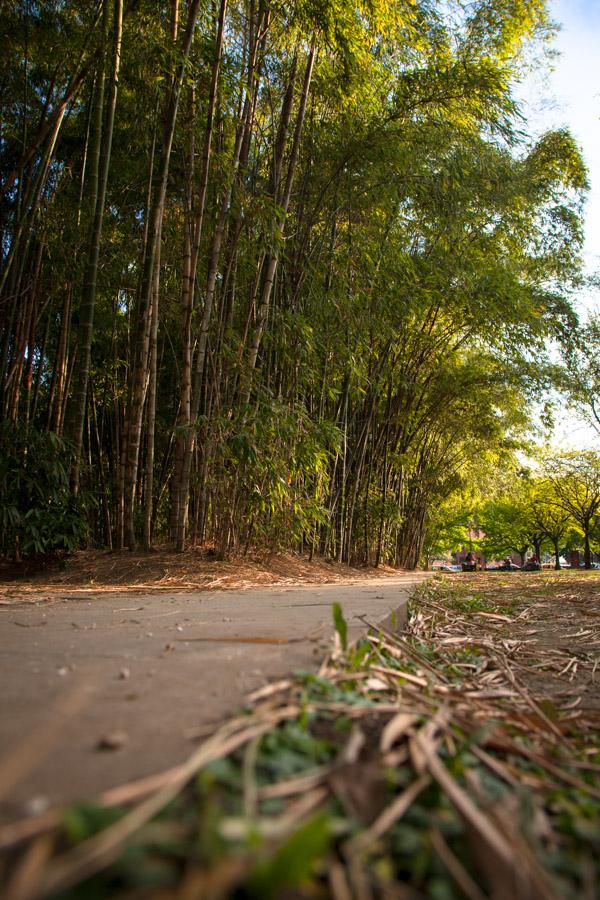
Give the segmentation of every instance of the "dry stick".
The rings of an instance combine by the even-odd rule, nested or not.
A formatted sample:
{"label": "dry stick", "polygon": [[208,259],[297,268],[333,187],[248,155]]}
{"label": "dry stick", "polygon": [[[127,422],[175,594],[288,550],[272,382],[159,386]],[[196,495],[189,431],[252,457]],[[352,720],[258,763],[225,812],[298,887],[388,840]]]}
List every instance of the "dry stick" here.
{"label": "dry stick", "polygon": [[297,716],[300,710],[298,706],[288,706],[270,714],[254,724],[250,718],[248,727],[232,733],[229,723],[198,748],[181,767],[176,770],[173,781],[126,814],[121,820],[68,852],[49,868],[43,883],[41,894],[32,894],[27,900],[65,890],[110,864],[117,858],[122,847],[135,833],[172,800],[195,773],[205,765],[230,753],[250,740],[266,732],[277,723]]}
{"label": "dry stick", "polygon": [[[442,681],[448,681],[418,650],[410,646],[406,639],[397,634],[395,634],[384,627],[371,622],[363,615],[357,617],[362,620],[365,625],[382,635],[389,641],[400,646],[403,652],[421,667],[435,675],[435,677]],[[372,635],[367,638],[371,643],[380,644],[385,647],[385,642],[375,635]]]}
{"label": "dry stick", "polygon": [[31,839],[58,826],[61,820],[59,812],[55,810],[51,810],[34,818],[28,817],[9,824],[0,829],[0,852],[14,846]]}
{"label": "dry stick", "polygon": [[382,812],[368,830],[364,831],[347,841],[343,849],[345,858],[350,858],[357,854],[364,853],[370,846],[387,832],[406,812],[419,795],[431,782],[430,774],[423,774],[414,781],[388,806]]}
{"label": "dry stick", "polygon": [[321,766],[305,774],[259,788],[257,794],[259,801],[276,798],[283,798],[306,792],[314,788],[318,787],[327,775],[332,771],[332,767]]}
{"label": "dry stick", "polygon": [[418,720],[418,716],[412,713],[402,711],[392,718],[386,725],[381,733],[379,750],[383,754],[389,752],[394,744],[398,742],[400,738],[404,737],[406,734]]}
{"label": "dry stick", "polygon": [[328,884],[331,896],[335,900],[353,900],[352,892],[347,879],[345,869],[338,861],[332,860],[329,865],[328,870]]}
{"label": "dry stick", "polygon": [[[442,732],[447,729],[450,714],[448,706],[443,706],[421,726],[416,733],[410,733],[408,737],[408,750],[412,766],[417,774],[425,774],[427,767],[427,755],[422,752],[422,747],[425,743],[432,754],[437,755],[439,746],[444,736]],[[446,739],[450,737],[449,732],[446,731]]]}
{"label": "dry stick", "polygon": [[389,668],[381,666],[371,665],[371,671],[385,676],[389,678],[397,678],[404,679],[409,682],[423,688],[428,687],[429,685],[426,679],[420,677],[404,671]]}
{"label": "dry stick", "polygon": [[495,774],[515,789],[519,787],[519,781],[514,776],[507,766],[499,761],[476,745],[472,745],[470,751],[486,765]]}
{"label": "dry stick", "polygon": [[292,683],[288,678],[274,683],[271,683],[250,693],[247,697],[248,703],[253,703],[273,696],[274,694],[282,692],[292,687]]}
{"label": "dry stick", "polygon": [[461,890],[469,900],[486,900],[486,895],[480,890],[478,886],[448,845],[440,831],[436,827],[430,831],[431,842],[435,851]]}
{"label": "dry stick", "polygon": [[[517,897],[521,895],[517,889],[522,882],[519,867],[520,861],[515,854],[515,848],[473,802],[469,796],[452,777],[437,755],[417,734],[414,739],[419,743],[421,751],[426,758],[426,763],[430,774],[438,783],[467,824],[479,835],[512,883]],[[530,874],[532,882],[531,887],[535,887],[535,896],[541,900],[557,900],[557,896],[548,884],[542,871],[533,870]]]}
{"label": "dry stick", "polygon": [[43,835],[27,847],[26,851],[19,860],[6,889],[3,900],[20,900],[34,893],[41,880],[44,869],[48,862],[54,848],[54,835]]}
{"label": "dry stick", "polygon": [[[588,792],[590,795],[600,799],[600,789],[593,786],[573,775],[559,766],[555,765],[540,754],[512,741],[508,738],[495,738],[492,736],[488,741],[489,745],[497,747],[499,749],[523,756],[536,763],[553,775],[564,782],[583,791]],[[569,765],[570,761],[565,759],[564,764]]]}
{"label": "dry stick", "polygon": [[353,895],[356,900],[374,900],[374,895],[371,886],[371,880],[360,859],[356,858],[348,861],[347,871],[351,885]]}
{"label": "dry stick", "polygon": [[251,739],[246,746],[243,759],[242,768],[243,804],[244,815],[247,820],[254,820],[258,811],[258,789],[256,775],[256,766],[260,744],[261,734]]}
{"label": "dry stick", "polygon": [[250,816],[230,818],[223,821],[221,828],[223,836],[230,840],[246,840],[248,835],[258,831],[265,839],[276,842],[286,838],[308,814],[319,807],[329,797],[329,790],[325,787],[317,787],[304,793],[301,797],[288,805],[284,813],[277,817],[267,817],[257,820]]}
{"label": "dry stick", "polygon": [[175,897],[179,900],[198,900],[198,898],[213,898],[217,900],[231,896],[235,888],[240,885],[249,872],[253,861],[249,850],[234,858],[229,855],[209,869],[202,867],[197,863],[191,865],[183,876],[180,884],[175,892],[164,892],[160,895],[165,899]]}
{"label": "dry stick", "polygon": [[448,620],[450,610],[430,600],[426,600],[419,596],[419,606],[429,607],[439,612],[443,613],[444,617]]}
{"label": "dry stick", "polygon": [[[370,704],[363,704],[325,703],[320,703],[311,703],[309,707],[303,707],[308,711],[321,711],[345,714],[352,719],[364,716],[382,715],[398,712],[399,707],[398,702],[390,703],[378,703],[376,707]],[[429,715],[431,711],[421,709],[414,710],[415,715],[422,716]],[[403,709],[407,709],[406,705],[403,705]]]}
{"label": "dry stick", "polygon": [[524,690],[518,683],[515,676],[505,658],[502,660],[504,670],[515,689],[519,694],[528,704],[531,708],[542,720],[557,738],[561,744],[571,750],[571,744],[564,736],[558,727],[548,717],[539,706],[529,693]]}
{"label": "dry stick", "polygon": [[[573,768],[580,769],[587,771],[593,772],[600,773],[600,765],[597,765],[576,760],[569,760],[568,764]],[[599,751],[595,748],[591,752],[596,753]]]}

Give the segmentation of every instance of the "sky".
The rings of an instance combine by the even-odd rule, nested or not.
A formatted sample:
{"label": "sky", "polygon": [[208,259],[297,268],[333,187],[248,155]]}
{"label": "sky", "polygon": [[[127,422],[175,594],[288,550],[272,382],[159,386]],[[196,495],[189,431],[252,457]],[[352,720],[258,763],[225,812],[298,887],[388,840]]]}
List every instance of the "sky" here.
{"label": "sky", "polygon": [[[561,27],[552,45],[559,55],[551,61],[552,71],[544,64],[529,75],[519,92],[523,101],[523,112],[529,130],[534,134],[552,128],[568,126],[578,141],[589,169],[591,188],[586,211],[586,240],[585,253],[587,266],[593,269],[600,268],[600,61],[598,57],[600,44],[600,0],[550,0],[549,7],[553,20]],[[593,301],[598,305],[599,297]]]}
{"label": "sky", "polygon": [[[585,212],[585,237],[584,256],[587,272],[591,274],[600,270],[600,0],[550,0],[549,7],[553,20],[561,26],[553,45],[559,55],[552,61],[552,70],[543,64],[529,75],[519,90],[527,130],[534,136],[547,129],[568,126],[580,145],[589,171],[590,189]],[[555,441],[565,447],[598,446],[599,436],[565,409],[557,424]],[[583,317],[593,309],[600,311],[600,290],[583,292],[578,299],[578,310]]]}

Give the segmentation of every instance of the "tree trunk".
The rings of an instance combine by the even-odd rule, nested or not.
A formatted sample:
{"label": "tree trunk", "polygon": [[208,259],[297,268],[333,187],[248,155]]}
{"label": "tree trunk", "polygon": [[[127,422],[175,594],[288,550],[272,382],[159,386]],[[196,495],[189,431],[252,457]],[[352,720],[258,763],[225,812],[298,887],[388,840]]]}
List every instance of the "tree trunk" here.
{"label": "tree trunk", "polygon": [[79,66],[69,83],[60,102],[53,107],[52,114],[49,119],[41,123],[33,142],[23,154],[15,167],[9,174],[0,188],[0,200],[6,195],[42,146],[49,135],[58,132],[68,106],[76,95],[87,75],[103,51],[99,50],[92,53],[84,64],[80,59]]}
{"label": "tree trunk", "polygon": [[[79,490],[80,466],[87,393],[90,370],[95,305],[97,289],[99,255],[103,224],[119,78],[123,17],[122,0],[114,0],[113,25],[113,50],[108,101],[103,124],[104,79],[104,60],[100,65],[93,120],[92,153],[92,198],[95,202],[94,214],[83,286],[78,335],[78,375],[69,430],[73,448],[73,464],[71,472],[71,488],[75,493]],[[108,31],[109,9],[109,0],[104,0],[105,35]]]}
{"label": "tree trunk", "polygon": [[127,422],[128,430],[125,457],[124,486],[124,542],[131,550],[136,548],[136,539],[134,523],[135,500],[144,403],[147,384],[148,360],[151,321],[150,308],[155,279],[155,261],[158,243],[161,238],[162,224],[173,141],[182,86],[195,28],[197,14],[200,0],[191,0],[177,71],[171,82],[166,102],[163,134],[155,189],[153,195],[148,232],[148,244],[143,267],[138,301],[136,337],[133,344],[132,369],[128,397]]}
{"label": "tree trunk", "polygon": [[49,412],[49,428],[57,434],[61,434],[62,418],[62,409],[65,392],[68,363],[68,338],[70,329],[71,313],[71,297],[72,285],[66,285],[62,311],[57,355],[54,370],[54,377],[51,390],[51,402]]}
{"label": "tree trunk", "polygon": [[[195,285],[207,194],[219,73],[224,41],[224,31],[227,0],[221,0],[211,78],[207,118],[204,137],[203,159],[199,192],[194,220],[191,225],[191,242],[188,272],[184,282],[182,347],[183,345],[183,361],[178,426],[179,430],[175,453],[175,473],[173,485],[172,536],[177,552],[184,551],[188,515],[189,477],[194,440],[190,432],[193,427],[192,410],[192,339],[191,332],[195,295]],[[210,319],[212,300],[207,291],[203,317]]]}
{"label": "tree trunk", "polygon": [[586,521],[584,524],[584,566],[586,570],[591,570],[591,557],[590,534],[590,522]]}
{"label": "tree trunk", "polygon": [[145,481],[144,512],[143,541],[145,551],[149,551],[152,546],[152,537],[154,478],[155,443],[156,403],[157,377],[157,350],[160,274],[160,244],[156,256],[155,284],[151,315],[151,325],[149,349],[149,374],[147,412],[147,435]]}
{"label": "tree trunk", "polygon": [[528,549],[528,545],[524,545],[526,546],[521,547],[519,551],[518,551],[521,561],[521,566],[525,565],[525,560]]}
{"label": "tree trunk", "polygon": [[[228,186],[223,197],[213,238],[209,262],[206,291],[195,358],[191,400],[190,421],[194,422],[199,414],[211,318],[216,290],[221,249],[235,184],[240,175],[240,171],[247,161],[258,94],[259,85],[257,59],[258,47],[258,32],[262,21],[266,24],[269,16],[260,14],[258,18],[256,31],[250,39],[248,51],[248,87],[241,117],[237,130],[232,162],[232,170]],[[174,522],[173,536],[177,550],[181,552],[184,548],[188,514],[189,492],[192,459],[196,436],[194,429],[188,428],[180,460],[180,470],[175,472],[177,518]]]}

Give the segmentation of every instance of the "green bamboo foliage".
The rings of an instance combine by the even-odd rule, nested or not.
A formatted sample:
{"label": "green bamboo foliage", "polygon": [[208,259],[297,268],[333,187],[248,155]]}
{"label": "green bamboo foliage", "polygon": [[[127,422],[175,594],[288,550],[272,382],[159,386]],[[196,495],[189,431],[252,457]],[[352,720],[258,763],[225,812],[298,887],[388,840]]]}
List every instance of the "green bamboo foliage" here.
{"label": "green bamboo foliage", "polygon": [[0,371],[5,440],[41,453],[43,432],[65,436],[76,511],[88,525],[88,540],[110,547],[166,542],[179,551],[199,542],[225,554],[257,546],[323,553],[344,561],[415,566],[425,553],[434,510],[460,490],[472,461],[511,453],[528,429],[527,400],[549,384],[548,338],[567,343],[575,322],[569,298],[578,277],[585,167],[568,132],[546,134],[534,145],[523,137],[511,88],[523,50],[549,33],[544,3],[477,1],[466,16],[461,3],[323,0],[319,3],[234,0],[154,3],[106,0],[79,12],[67,4],[8,4],[0,11],[0,28],[7,48],[1,66]]}

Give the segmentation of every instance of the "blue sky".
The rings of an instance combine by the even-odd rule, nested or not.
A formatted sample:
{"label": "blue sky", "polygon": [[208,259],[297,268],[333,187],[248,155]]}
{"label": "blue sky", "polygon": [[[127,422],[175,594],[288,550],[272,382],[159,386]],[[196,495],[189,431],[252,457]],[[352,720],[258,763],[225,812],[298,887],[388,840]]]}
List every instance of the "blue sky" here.
{"label": "blue sky", "polygon": [[[549,7],[552,17],[561,27],[553,45],[560,55],[554,60],[552,72],[542,67],[529,76],[519,92],[524,99],[523,113],[526,117],[528,128],[535,134],[548,128],[568,126],[580,144],[589,169],[591,189],[586,208],[586,233],[585,258],[589,272],[600,269],[600,0],[551,0]],[[582,308],[600,307],[600,294],[591,294],[582,298]]]}
{"label": "blue sky", "polygon": [[[523,101],[522,112],[526,119],[526,127],[534,136],[550,128],[568,126],[578,141],[588,166],[591,189],[586,205],[584,257],[588,274],[600,271],[600,0],[550,0],[549,6],[552,17],[561,27],[553,45],[559,55],[553,61],[551,70],[543,66],[531,73],[518,92]],[[553,441],[565,447],[598,447],[598,435],[571,411],[565,407],[558,419]],[[581,294],[578,300],[579,313],[584,316],[593,310],[600,312],[600,290],[591,290]]]}

